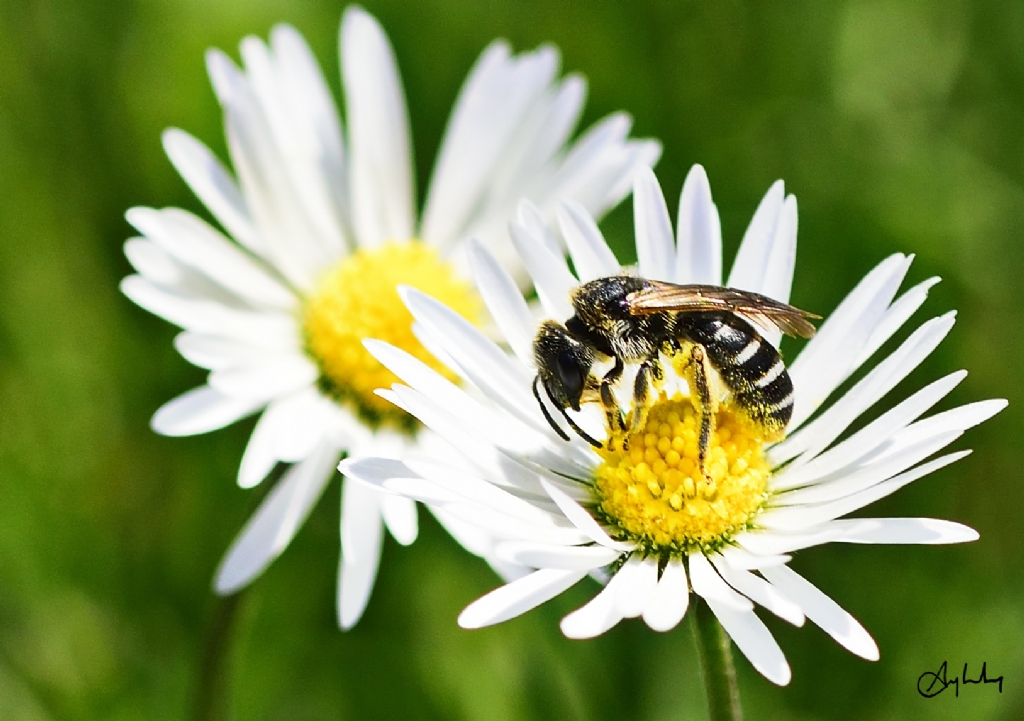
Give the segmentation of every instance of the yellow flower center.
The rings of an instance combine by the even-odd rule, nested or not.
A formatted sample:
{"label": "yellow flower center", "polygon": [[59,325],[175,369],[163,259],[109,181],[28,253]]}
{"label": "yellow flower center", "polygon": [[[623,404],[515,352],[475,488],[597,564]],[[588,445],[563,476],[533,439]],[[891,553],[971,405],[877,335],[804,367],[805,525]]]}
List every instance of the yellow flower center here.
{"label": "yellow flower center", "polygon": [[451,264],[443,260],[432,247],[414,240],[407,242],[390,242],[376,248],[358,250],[327,271],[306,301],[303,313],[303,324],[307,351],[320,367],[320,388],[340,402],[351,406],[363,420],[376,426],[387,423],[409,431],[416,429],[413,419],[374,393],[376,389],[389,387],[399,379],[369,354],[361,343],[366,338],[380,339],[406,351],[449,379],[455,377],[421,345],[412,332],[413,318],[395,289],[399,285],[412,286],[440,301],[474,323],[478,323],[482,304],[471,284],[457,274]]}
{"label": "yellow flower center", "polygon": [[644,426],[635,433],[616,431],[600,454],[604,462],[595,471],[598,516],[620,540],[635,542],[649,555],[661,557],[718,550],[737,532],[747,528],[766,502],[770,467],[762,451],[763,441],[743,418],[732,412],[724,402],[718,407],[705,462],[705,474],[700,473],[698,457],[699,417],[688,397],[667,399],[663,392],[649,410]]}

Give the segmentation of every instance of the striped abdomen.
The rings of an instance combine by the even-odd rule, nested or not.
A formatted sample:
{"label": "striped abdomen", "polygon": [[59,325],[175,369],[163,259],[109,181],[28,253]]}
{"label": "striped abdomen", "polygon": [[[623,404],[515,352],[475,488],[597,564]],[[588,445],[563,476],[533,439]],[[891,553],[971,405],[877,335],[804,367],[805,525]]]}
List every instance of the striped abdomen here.
{"label": "striped abdomen", "polygon": [[781,437],[793,413],[793,384],[778,351],[754,329],[752,325],[736,315],[725,313],[690,313],[679,315],[677,330],[680,336],[703,346],[711,363],[732,395],[736,403],[755,424],[763,429],[767,440],[775,440]]}

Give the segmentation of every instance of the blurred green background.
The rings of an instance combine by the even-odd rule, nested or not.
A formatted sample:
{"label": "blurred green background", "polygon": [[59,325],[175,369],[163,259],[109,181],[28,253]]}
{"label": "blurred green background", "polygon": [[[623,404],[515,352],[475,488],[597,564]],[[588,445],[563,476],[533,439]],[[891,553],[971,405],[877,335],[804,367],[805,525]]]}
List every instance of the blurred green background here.
{"label": "blurred green background", "polygon": [[[921,2],[844,1],[567,3],[503,0],[419,4],[367,1],[395,44],[411,110],[419,185],[423,189],[452,100],[476,55],[494,36],[508,37],[519,51],[550,40],[563,50],[564,67],[588,75],[587,123],[621,107],[635,115],[637,135],[660,137],[666,150],[657,170],[674,212],[683,177],[694,161],[707,167],[731,256],[761,194],[779,176],[799,198],[801,228],[794,303],[827,313],[868,269],[893,251],[918,254],[907,283],[943,276],[917,320],[958,308],[960,322],[940,348],[893,396],[963,366],[972,373],[942,407],[990,397],[1009,397],[1011,408],[958,443],[976,453],[869,509],[873,515],[918,515],[957,519],[980,530],[981,541],[960,547],[825,547],[799,553],[793,565],[857,616],[877,639],[883,657],[875,664],[852,657],[812,625],[797,630],[767,617],[794,669],[793,683],[779,690],[738,660],[743,702],[750,719],[1024,719],[1023,441],[1024,266],[1024,4],[1016,0]],[[162,154],[159,132],[170,125],[185,128],[225,156],[219,110],[205,75],[203,51],[213,45],[236,54],[241,37],[290,21],[309,39],[338,96],[338,3],[171,0],[0,1],[0,719],[189,719],[204,638],[214,604],[209,587],[216,563],[252,508],[253,497],[233,483],[252,420],[208,436],[172,440],[153,435],[147,423],[156,407],[204,378],[171,349],[175,329],[129,303],[116,288],[129,269],[120,247],[131,232],[122,215],[130,205],[181,206],[209,217]],[[231,714],[240,719],[701,719],[706,712],[689,627],[661,636],[630,620],[594,642],[562,639],[556,622],[594,593],[589,582],[526,616],[497,628],[465,633],[454,622],[461,607],[497,583],[489,568],[462,553],[423,512],[421,541],[405,550],[389,540],[377,589],[362,624],[343,635],[333,621],[339,487],[333,483],[296,541],[243,598],[229,672]],[[943,662],[1005,676],[1004,691],[974,685],[927,701],[916,693],[916,678]],[[632,216],[627,203],[602,226],[628,255]]]}

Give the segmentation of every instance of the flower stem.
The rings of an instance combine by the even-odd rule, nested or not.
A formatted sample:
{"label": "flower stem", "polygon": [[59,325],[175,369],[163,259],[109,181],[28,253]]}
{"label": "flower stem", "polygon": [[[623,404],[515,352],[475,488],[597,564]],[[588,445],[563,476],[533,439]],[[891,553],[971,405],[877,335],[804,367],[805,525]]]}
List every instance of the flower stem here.
{"label": "flower stem", "polygon": [[706,694],[710,721],[742,721],[742,710],[735,670],[733,663],[730,638],[715,616],[706,602],[701,598],[694,596],[694,606],[691,610],[691,626],[698,652]]}
{"label": "flower stem", "polygon": [[240,608],[245,594],[244,590],[230,596],[215,597],[202,642],[196,680],[193,713],[193,721],[224,721],[231,717],[230,691],[230,664]]}

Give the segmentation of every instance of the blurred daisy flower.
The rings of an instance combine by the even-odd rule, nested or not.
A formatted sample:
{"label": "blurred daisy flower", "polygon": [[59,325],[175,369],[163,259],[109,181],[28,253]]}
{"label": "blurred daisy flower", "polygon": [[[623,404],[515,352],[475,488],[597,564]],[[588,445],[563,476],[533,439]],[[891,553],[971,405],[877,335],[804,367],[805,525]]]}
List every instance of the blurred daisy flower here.
{"label": "blurred daisy flower", "polygon": [[[173,164],[230,237],[182,209],[132,208],[126,218],[144,236],[127,241],[125,251],[137,274],[123,280],[122,291],[140,306],[183,328],[174,345],[187,361],[211,371],[207,383],[165,404],[151,421],[158,433],[180,437],[213,431],[261,411],[241,461],[237,483],[247,489],[261,483],[280,462],[289,466],[232,545],[216,574],[215,589],[229,594],[248,584],[287,546],[322,493],[342,455],[397,455],[426,441],[414,420],[372,393],[395,380],[360,344],[365,336],[382,338],[412,354],[446,377],[455,378],[421,348],[395,287],[407,283],[443,301],[471,323],[481,321],[482,305],[467,278],[461,241],[472,234],[501,256],[506,222],[520,196],[534,199],[541,217],[551,216],[559,199],[573,198],[600,216],[627,195],[634,169],[655,162],[661,151],[657,142],[629,140],[630,118],[614,113],[571,142],[584,103],[585,83],[578,75],[559,76],[559,54],[551,46],[515,56],[502,40],[488,45],[466,79],[447,126],[421,215],[417,218],[409,125],[394,53],[377,21],[354,6],[344,13],[340,38],[347,130],[309,47],[293,27],[275,27],[269,45],[251,36],[241,43],[242,70],[216,49],[206,57],[211,80],[223,109],[233,176],[201,142],[175,128],[164,133],[164,146]],[[360,484],[344,484],[338,610],[340,624],[348,628],[361,616],[377,571],[384,527],[403,545],[418,535],[414,503]]]}
{"label": "blurred daisy flower", "polygon": [[[850,434],[851,427],[927,357],[954,326],[953,312],[924,322],[884,359],[874,356],[924,302],[932,278],[895,297],[912,259],[899,253],[886,259],[865,277],[826,320],[788,368],[794,388],[793,414],[785,440],[769,445],[726,398],[718,408],[704,475],[698,471],[697,423],[686,382],[669,360],[642,427],[597,450],[571,432],[566,443],[549,425],[530,389],[536,372],[531,345],[538,328],[513,280],[481,243],[470,246],[476,285],[513,352],[508,354],[441,301],[410,287],[401,292],[428,343],[452,372],[480,392],[471,394],[392,343],[368,341],[366,347],[404,382],[379,393],[444,437],[466,462],[455,465],[448,456],[345,460],[341,471],[371,485],[437,506],[448,515],[478,524],[492,545],[475,549],[534,570],[473,602],[458,618],[463,628],[485,627],[520,615],[592,575],[608,583],[590,602],[562,619],[561,630],[572,639],[598,636],[625,618],[640,617],[655,631],[668,631],[685,617],[692,593],[704,601],[738,648],[761,674],[776,684],[787,684],[792,673],[778,645],[754,610],[755,604],[799,627],[809,618],[848,650],[867,659],[878,659],[876,643],[853,617],[788,565],[792,551],[830,542],[917,544],[957,543],[977,539],[976,531],[954,522],[921,518],[841,518],[968,454],[964,451],[932,456],[1006,405],[1000,399],[971,404],[921,418],[966,376],[962,370],[931,383]],[[683,187],[675,235],[660,187],[650,169],[639,171],[633,190],[638,276],[677,283],[723,284],[720,223],[704,170],[695,165]],[[569,293],[580,283],[624,272],[584,207],[566,202],[557,216],[576,274],[551,247],[547,230],[526,205],[510,229],[548,317],[562,323],[574,314]],[[753,216],[725,285],[789,302],[798,228],[796,202],[779,181],[771,187]],[[578,424],[608,440],[607,425],[598,402],[570,412]],[[861,376],[837,399],[834,392],[863,367]],[[780,333],[765,331],[763,340],[777,346]]]}

